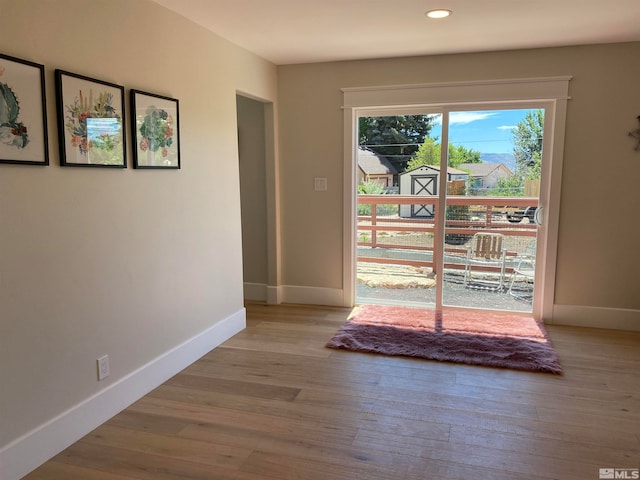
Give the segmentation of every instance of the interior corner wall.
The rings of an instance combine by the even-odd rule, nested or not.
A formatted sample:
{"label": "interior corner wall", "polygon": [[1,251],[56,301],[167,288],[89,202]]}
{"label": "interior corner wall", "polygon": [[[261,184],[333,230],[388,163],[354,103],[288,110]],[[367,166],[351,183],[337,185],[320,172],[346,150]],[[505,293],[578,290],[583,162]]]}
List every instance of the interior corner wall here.
{"label": "interior corner wall", "polygon": [[[637,275],[640,265],[636,244],[640,234],[640,224],[636,221],[640,192],[636,184],[640,174],[640,160],[628,132],[637,127],[640,99],[637,81],[640,76],[640,63],[630,59],[640,58],[640,42],[629,43],[541,49],[281,66],[278,70],[281,141],[280,160],[282,175],[281,199],[282,251],[282,283],[289,289],[308,292],[305,298],[341,298],[334,293],[342,290],[343,208],[343,121],[341,88],[559,76],[571,75],[562,178],[554,316],[563,323],[580,324],[585,312],[590,312],[590,326],[640,329],[640,297],[637,293]],[[327,177],[329,192],[314,192],[313,176]]]}
{"label": "interior corner wall", "polygon": [[[66,446],[62,443],[91,425],[91,420],[80,427],[63,423],[70,413],[87,405],[117,387],[121,399],[143,394],[129,380],[134,379],[153,389],[166,375],[241,327],[244,317],[239,184],[236,118],[236,91],[240,90],[275,103],[277,99],[277,71],[274,65],[230,43],[149,0],[111,0],[107,2],[23,0],[1,4],[0,52],[45,65],[50,167],[0,164],[0,429],[0,478],[13,479],[33,462]],[[59,167],[54,79],[56,68],[124,86],[126,93],[125,119],[129,129],[128,92],[132,88],[179,99],[180,110],[181,170],[133,170],[130,132],[126,134],[129,169]],[[21,457],[13,453],[54,423],[60,430]],[[108,353],[112,375],[98,383],[96,359]],[[155,363],[164,365],[154,375],[145,375]],[[116,407],[104,401],[105,411]],[[102,413],[87,409],[89,416]]]}

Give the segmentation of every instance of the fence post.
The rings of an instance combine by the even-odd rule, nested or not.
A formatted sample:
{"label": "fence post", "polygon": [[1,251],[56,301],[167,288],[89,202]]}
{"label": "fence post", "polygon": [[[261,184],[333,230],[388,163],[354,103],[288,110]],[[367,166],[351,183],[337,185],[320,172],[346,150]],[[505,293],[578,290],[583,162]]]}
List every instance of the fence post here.
{"label": "fence post", "polygon": [[528,197],[539,197],[540,185],[540,179],[530,179],[525,181],[525,191],[524,195]]}
{"label": "fence post", "polygon": [[376,201],[375,199],[371,205],[371,223],[372,227],[373,227],[371,232],[372,236],[372,248],[375,248],[377,243],[377,229],[375,228],[377,223],[377,200]]}

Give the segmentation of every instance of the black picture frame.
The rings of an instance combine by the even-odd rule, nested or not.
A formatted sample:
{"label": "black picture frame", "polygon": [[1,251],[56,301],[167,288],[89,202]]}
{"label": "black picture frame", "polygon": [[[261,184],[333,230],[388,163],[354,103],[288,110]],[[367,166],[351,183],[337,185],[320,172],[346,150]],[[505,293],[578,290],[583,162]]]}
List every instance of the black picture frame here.
{"label": "black picture frame", "polygon": [[60,157],[60,166],[67,166],[111,168],[126,168],[126,133],[124,87],[116,84],[57,69],[55,73]]}
{"label": "black picture frame", "polygon": [[133,164],[135,169],[180,169],[179,101],[174,98],[137,90],[130,90],[131,125],[133,148]]}
{"label": "black picture frame", "polygon": [[0,163],[44,166],[49,165],[49,159],[44,66],[30,61],[6,55],[0,53]]}

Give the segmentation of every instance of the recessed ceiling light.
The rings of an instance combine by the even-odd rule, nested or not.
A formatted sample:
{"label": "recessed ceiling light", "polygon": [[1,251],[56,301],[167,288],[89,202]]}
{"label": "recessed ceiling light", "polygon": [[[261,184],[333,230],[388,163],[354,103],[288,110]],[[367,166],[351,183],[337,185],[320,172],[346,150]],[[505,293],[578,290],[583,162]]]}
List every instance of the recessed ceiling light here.
{"label": "recessed ceiling light", "polygon": [[430,18],[436,19],[448,17],[452,12],[451,10],[445,9],[436,9],[425,12],[425,15]]}

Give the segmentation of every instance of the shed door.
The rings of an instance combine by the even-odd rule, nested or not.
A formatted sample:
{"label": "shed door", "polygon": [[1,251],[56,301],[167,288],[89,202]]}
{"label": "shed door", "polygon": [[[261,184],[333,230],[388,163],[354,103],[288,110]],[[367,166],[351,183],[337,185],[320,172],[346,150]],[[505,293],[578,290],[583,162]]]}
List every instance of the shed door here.
{"label": "shed door", "polygon": [[[411,176],[411,194],[421,196],[419,195],[428,196],[437,195],[437,183],[438,174],[430,174],[428,175],[417,175]],[[434,218],[434,205],[411,205],[411,217]]]}

